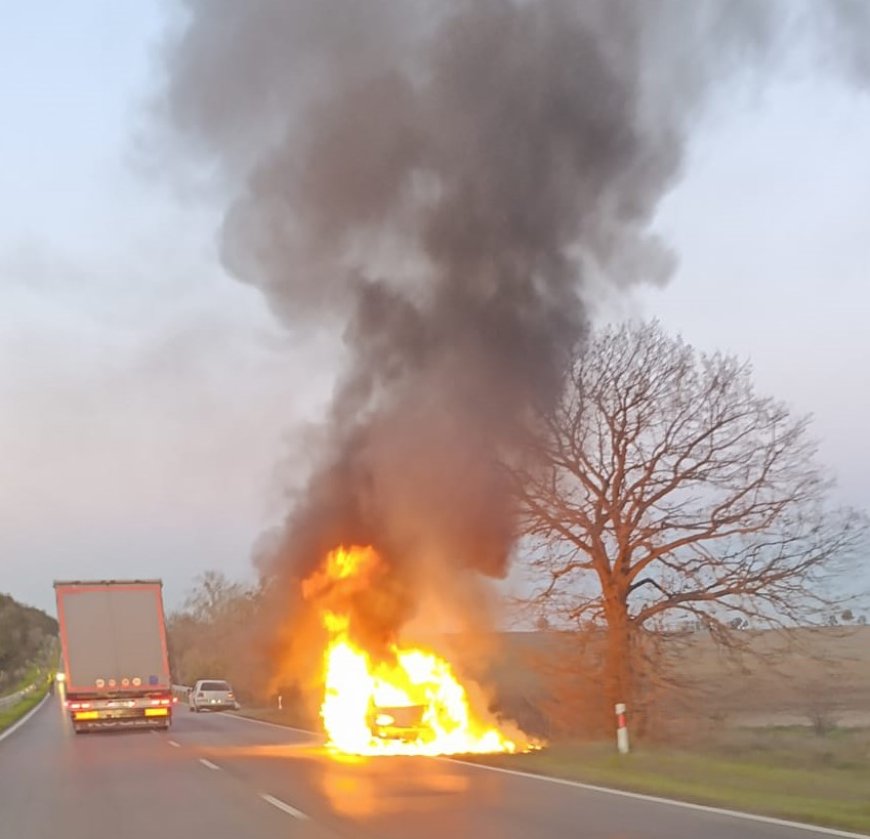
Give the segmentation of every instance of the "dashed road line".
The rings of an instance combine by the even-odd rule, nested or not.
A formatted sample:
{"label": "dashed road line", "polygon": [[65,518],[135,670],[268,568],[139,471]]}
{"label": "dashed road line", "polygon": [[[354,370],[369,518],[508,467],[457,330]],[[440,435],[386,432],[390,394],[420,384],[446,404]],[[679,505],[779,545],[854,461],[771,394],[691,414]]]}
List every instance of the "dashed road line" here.
{"label": "dashed road line", "polygon": [[300,820],[308,820],[309,817],[304,813],[283,801],[265,793],[261,793],[260,796],[263,800],[280,810]]}
{"label": "dashed road line", "polygon": [[172,740],[168,740],[168,744],[172,747],[176,748],[180,748],[181,744],[176,741]]}
{"label": "dashed road line", "polygon": [[199,758],[199,761],[202,765],[211,770],[220,770],[220,767],[209,760],[204,758]]}

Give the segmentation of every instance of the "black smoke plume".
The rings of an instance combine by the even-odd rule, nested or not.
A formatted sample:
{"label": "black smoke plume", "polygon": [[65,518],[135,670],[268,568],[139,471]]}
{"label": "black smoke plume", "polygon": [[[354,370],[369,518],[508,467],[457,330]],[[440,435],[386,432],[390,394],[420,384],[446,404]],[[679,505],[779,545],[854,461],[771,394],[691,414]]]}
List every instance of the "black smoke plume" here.
{"label": "black smoke plume", "polygon": [[[231,197],[221,233],[224,264],[239,279],[260,288],[279,317],[294,329],[313,325],[342,331],[348,362],[334,394],[325,445],[317,453],[310,481],[288,516],[280,546],[264,563],[264,572],[303,577],[336,544],[373,544],[386,556],[398,581],[412,582],[428,572],[447,578],[462,569],[503,576],[515,537],[513,505],[501,464],[522,456],[521,429],[530,414],[556,397],[566,365],[584,337],[590,299],[603,288],[667,279],[672,255],[649,229],[656,206],[680,173],[688,132],[710,93],[775,54],[800,22],[791,5],[755,0],[438,0],[189,0],[168,49],[166,113],[176,132],[208,162]],[[861,10],[845,1],[819,5],[829,23]],[[413,585],[394,604],[397,626],[416,608]],[[852,52],[849,61],[859,70],[866,55]],[[830,37],[847,29],[825,24]]]}

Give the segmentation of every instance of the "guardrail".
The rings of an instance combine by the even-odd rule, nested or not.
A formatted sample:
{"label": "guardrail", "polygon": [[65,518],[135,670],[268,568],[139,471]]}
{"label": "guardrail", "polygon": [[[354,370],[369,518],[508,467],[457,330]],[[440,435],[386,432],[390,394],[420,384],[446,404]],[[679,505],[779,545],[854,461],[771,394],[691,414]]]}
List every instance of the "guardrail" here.
{"label": "guardrail", "polygon": [[35,683],[12,694],[0,697],[0,709],[16,704],[22,699],[32,692],[37,688],[37,684]]}

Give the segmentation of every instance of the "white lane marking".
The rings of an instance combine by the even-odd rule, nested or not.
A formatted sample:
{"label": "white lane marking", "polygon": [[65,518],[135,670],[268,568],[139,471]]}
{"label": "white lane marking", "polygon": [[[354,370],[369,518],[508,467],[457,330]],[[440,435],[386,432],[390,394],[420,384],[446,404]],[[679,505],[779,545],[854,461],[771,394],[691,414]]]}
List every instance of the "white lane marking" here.
{"label": "white lane marking", "polygon": [[249,717],[227,712],[220,712],[219,715],[225,718],[229,718],[263,726],[292,731],[298,733],[309,735],[322,738],[322,734],[314,731],[298,728],[286,725],[278,724]]}
{"label": "white lane marking", "polygon": [[309,818],[306,814],[279,799],[265,793],[261,793],[260,797],[273,806],[298,819],[305,820]]}
{"label": "white lane marking", "polygon": [[181,744],[173,740],[168,740],[168,744],[172,747],[179,748],[181,747]]}
{"label": "white lane marking", "polygon": [[822,835],[838,837],[842,839],[868,839],[870,834],[851,832],[804,823],[786,820],[739,811],[687,802],[639,793],[594,785],[576,781],[497,767],[450,758],[438,758],[452,763],[543,782],[547,782],[617,796],[658,804],[773,825]]}
{"label": "white lane marking", "polygon": [[2,741],[11,735],[19,728],[25,724],[29,719],[39,711],[49,698],[49,694],[46,695],[40,702],[23,717],[6,730],[0,734],[0,741]]}
{"label": "white lane marking", "polygon": [[204,758],[200,758],[199,761],[203,766],[212,770],[218,770],[221,768],[212,762]]}

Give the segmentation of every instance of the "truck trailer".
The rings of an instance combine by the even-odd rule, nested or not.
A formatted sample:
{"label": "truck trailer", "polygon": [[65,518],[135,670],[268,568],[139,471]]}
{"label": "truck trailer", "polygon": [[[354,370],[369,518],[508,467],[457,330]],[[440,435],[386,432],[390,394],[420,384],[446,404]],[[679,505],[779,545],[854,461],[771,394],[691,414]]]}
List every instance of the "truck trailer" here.
{"label": "truck trailer", "polygon": [[64,669],[65,701],[75,733],[103,728],[134,727],[168,728],[171,723],[173,702],[162,596],[162,582],[158,580],[102,580],[98,581],[56,581],[55,587]]}

